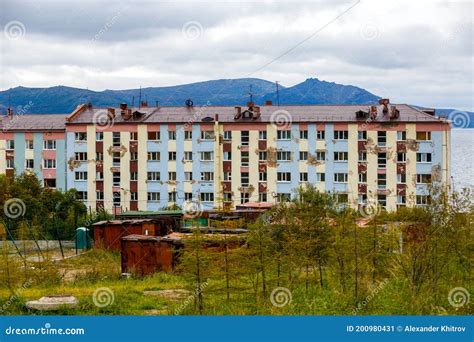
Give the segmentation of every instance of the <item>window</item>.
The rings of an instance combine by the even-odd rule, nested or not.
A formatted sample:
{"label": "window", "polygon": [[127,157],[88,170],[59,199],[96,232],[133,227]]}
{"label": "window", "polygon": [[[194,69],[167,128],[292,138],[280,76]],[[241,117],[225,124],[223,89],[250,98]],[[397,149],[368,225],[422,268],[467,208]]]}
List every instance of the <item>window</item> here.
{"label": "window", "polygon": [[103,141],[103,132],[96,132],[96,141]]}
{"label": "window", "polygon": [[176,191],[172,191],[174,192],[169,192],[168,195],[168,202],[176,202],[177,195]]}
{"label": "window", "polygon": [[232,131],[224,131],[223,134],[223,139],[226,140],[232,140]]}
{"label": "window", "polygon": [[193,176],[191,171],[186,171],[185,174],[185,181],[191,181],[193,180]]}
{"label": "window", "polygon": [[348,138],[348,131],[334,131],[334,140],[347,140]]}
{"label": "window", "polygon": [[316,160],[319,161],[325,161],[326,157],[325,152],[320,151],[316,151]]}
{"label": "window", "polygon": [[378,153],[378,167],[379,169],[383,169],[386,168],[387,159],[386,154],[387,153]]}
{"label": "window", "polygon": [[121,145],[121,139],[120,134],[121,136],[120,132],[113,132],[112,135],[112,140],[113,146],[118,147]]}
{"label": "window", "polygon": [[249,184],[249,173],[247,172],[242,172],[241,175],[241,185],[244,186],[248,186]]}
{"label": "window", "polygon": [[267,172],[259,172],[259,181],[262,182],[266,182],[267,180]]}
{"label": "window", "polygon": [[367,160],[367,152],[365,151],[359,151],[358,154],[358,161],[361,162],[366,162]]}
{"label": "window", "polygon": [[34,144],[33,140],[25,140],[25,148],[28,150],[33,150],[34,148]]}
{"label": "window", "polygon": [[402,205],[406,204],[406,196],[402,195],[397,195],[397,204]]}
{"label": "window", "polygon": [[6,143],[6,150],[14,150],[14,140],[7,140]]}
{"label": "window", "polygon": [[291,201],[291,194],[289,193],[277,193],[277,201],[280,202],[286,202]]}
{"label": "window", "polygon": [[172,171],[170,172],[168,172],[168,180],[171,181],[176,181],[177,177],[177,176],[176,172]]}
{"label": "window", "polygon": [[76,142],[81,141],[86,141],[87,139],[87,132],[75,132],[75,140]]}
{"label": "window", "polygon": [[406,161],[406,153],[404,152],[398,152],[397,155],[397,162],[400,163],[405,163]]}
{"label": "window", "polygon": [[308,152],[306,151],[300,151],[299,154],[299,160],[302,161],[307,161],[308,159]]}
{"label": "window", "polygon": [[249,165],[249,152],[247,151],[241,151],[241,166],[246,167],[250,166]]}
{"label": "window", "polygon": [[104,199],[104,192],[102,191],[96,191],[96,200],[101,201],[105,200]]}
{"label": "window", "polygon": [[168,160],[171,161],[176,161],[176,152],[168,152]]}
{"label": "window", "polygon": [[387,146],[386,145],[386,132],[384,131],[378,131],[377,134],[377,142],[378,146],[383,147]]}
{"label": "window", "polygon": [[85,171],[79,171],[75,172],[75,180],[78,181],[87,181],[88,177],[88,173]]}
{"label": "window", "polygon": [[147,200],[151,202],[159,202],[160,200],[160,193],[158,192],[147,192]]}
{"label": "window", "polygon": [[267,152],[265,151],[259,151],[259,161],[266,161],[267,159]]}
{"label": "window", "polygon": [[417,174],[416,177],[416,183],[419,184],[427,184],[431,183],[431,174]]}
{"label": "window", "polygon": [[397,131],[397,141],[406,141],[406,131]]}
{"label": "window", "polygon": [[82,200],[84,201],[88,199],[87,192],[85,191],[77,191],[76,196],[76,197],[78,200]]}
{"label": "window", "polygon": [[138,172],[131,172],[130,179],[132,181],[137,181],[138,179]]}
{"label": "window", "polygon": [[192,161],[192,152],[190,151],[185,151],[184,154],[184,160],[187,161]]}
{"label": "window", "polygon": [[176,131],[168,131],[168,139],[171,140],[176,140]]}
{"label": "window", "polygon": [[103,161],[103,153],[101,152],[96,152],[96,161]]}
{"label": "window", "polygon": [[366,141],[367,139],[367,131],[358,131],[358,140],[361,141]]}
{"label": "window", "polygon": [[317,132],[317,140],[325,140],[325,131],[319,130]]}
{"label": "window", "polygon": [[56,160],[54,159],[47,159],[43,160],[43,168],[46,169],[55,169],[56,167]]}
{"label": "window", "polygon": [[306,172],[300,172],[300,182],[308,182],[308,173]]}
{"label": "window", "polygon": [[214,131],[201,131],[201,140],[214,140],[215,138],[215,136]]}
{"label": "window", "polygon": [[224,161],[228,161],[232,160],[232,155],[230,151],[226,152],[224,152],[223,155],[223,159]]}
{"label": "window", "polygon": [[78,161],[87,161],[87,152],[76,152],[75,155],[75,160]]}
{"label": "window", "polygon": [[341,204],[345,204],[348,203],[348,194],[346,193],[338,193],[336,198],[337,202]]}
{"label": "window", "polygon": [[267,193],[265,192],[260,192],[259,195],[259,197],[258,201],[261,202],[267,202]]}
{"label": "window", "polygon": [[138,201],[138,192],[130,192],[130,200],[133,201]]}
{"label": "window", "polygon": [[13,169],[14,167],[14,159],[6,159],[6,168],[9,169]]}
{"label": "window", "polygon": [[378,205],[380,205],[382,207],[386,207],[386,195],[378,195],[377,198]]}
{"label": "window", "polygon": [[334,152],[334,161],[348,161],[348,152]]}
{"label": "window", "polygon": [[201,181],[210,182],[214,181],[214,172],[201,172]]}
{"label": "window", "polygon": [[130,141],[137,141],[138,139],[138,133],[136,132],[130,132]]}
{"label": "window", "polygon": [[160,139],[160,132],[158,131],[156,132],[148,132],[148,140],[151,141],[159,141]]}
{"label": "window", "polygon": [[400,184],[405,184],[406,182],[406,174],[402,173],[404,174],[397,174],[397,183]]}
{"label": "window", "polygon": [[241,131],[241,145],[244,146],[248,146],[249,144],[249,131]]}
{"label": "window", "polygon": [[363,205],[367,204],[367,194],[359,194],[358,197],[358,203],[359,205]]}
{"label": "window", "polygon": [[160,161],[160,152],[148,152],[147,157],[148,155],[148,161]]}
{"label": "window", "polygon": [[147,181],[161,181],[160,172],[156,171],[148,171],[147,174]]}
{"label": "window", "polygon": [[224,172],[224,173],[223,177],[224,181],[231,181],[232,177],[232,173],[230,172]]}
{"label": "window", "polygon": [[387,179],[386,174],[378,174],[377,177],[377,188],[381,190],[385,190],[386,188],[387,183],[386,181]]}
{"label": "window", "polygon": [[184,139],[187,140],[192,140],[192,131],[185,131],[184,134]]}
{"label": "window", "polygon": [[226,202],[231,202],[232,200],[232,193],[230,192],[225,192],[223,193],[224,197],[223,195],[223,200]]}
{"label": "window", "polygon": [[103,172],[99,171],[97,171],[96,174],[96,180],[101,181],[104,179],[104,175]]}
{"label": "window", "polygon": [[277,161],[290,161],[291,159],[291,152],[289,151],[277,151]]}
{"label": "window", "polygon": [[130,152],[130,159],[131,161],[135,161],[138,160],[138,152]]}
{"label": "window", "polygon": [[213,161],[214,159],[214,152],[208,151],[204,151],[206,152],[201,152],[201,161]]}
{"label": "window", "polygon": [[200,200],[203,202],[213,202],[214,200],[214,193],[211,193],[204,192],[200,193]]}
{"label": "window", "polygon": [[119,152],[113,152],[112,155],[112,165],[115,167],[119,167],[121,162],[121,153]]}
{"label": "window", "polygon": [[113,186],[117,187],[120,186],[120,182],[121,178],[120,172],[113,172],[112,174]]}
{"label": "window", "polygon": [[241,204],[243,204],[249,202],[249,200],[250,194],[246,192],[242,192],[240,198],[241,196]]}
{"label": "window", "polygon": [[291,138],[291,131],[289,130],[278,130],[277,133],[277,139],[280,140],[290,140]]}
{"label": "window", "polygon": [[185,202],[186,201],[188,202],[193,200],[193,197],[191,192],[185,192],[184,195]]}
{"label": "window", "polygon": [[420,163],[431,163],[432,159],[432,154],[430,153],[417,153],[416,156],[417,162]]}
{"label": "window", "polygon": [[348,174],[346,173],[335,173],[334,176],[334,182],[337,183],[347,183],[348,181]]}
{"label": "window", "polygon": [[291,182],[291,173],[289,172],[277,172],[277,181],[280,182]]}
{"label": "window", "polygon": [[325,173],[316,173],[316,176],[317,182],[325,182]]}
{"label": "window", "polygon": [[430,202],[430,196],[428,195],[416,195],[416,204],[419,205],[428,205]]}
{"label": "window", "polygon": [[359,173],[359,183],[367,183],[367,173]]}
{"label": "window", "polygon": [[34,159],[25,159],[25,169],[34,169]]}
{"label": "window", "polygon": [[308,131],[306,130],[300,130],[300,139],[307,140],[308,138]]}
{"label": "window", "polygon": [[263,131],[259,131],[259,140],[267,140],[267,131],[265,130],[261,130]]}
{"label": "window", "polygon": [[44,140],[43,145],[43,149],[48,150],[56,150],[56,140]]}
{"label": "window", "polygon": [[416,132],[416,140],[421,141],[430,141],[431,139],[431,132]]}
{"label": "window", "polygon": [[120,192],[115,191],[114,193],[113,191],[113,206],[117,206],[116,207],[120,206],[121,200],[121,196]]}

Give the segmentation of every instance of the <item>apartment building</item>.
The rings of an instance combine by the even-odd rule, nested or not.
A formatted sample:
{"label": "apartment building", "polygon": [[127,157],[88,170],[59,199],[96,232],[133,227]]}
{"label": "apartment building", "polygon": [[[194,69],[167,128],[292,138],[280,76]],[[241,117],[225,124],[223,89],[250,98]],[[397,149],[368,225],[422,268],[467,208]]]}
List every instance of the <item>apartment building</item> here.
{"label": "apartment building", "polygon": [[[116,108],[96,108],[89,104],[80,105],[63,123],[61,151],[66,162],[63,178],[66,188],[76,188],[80,197],[92,208],[103,207],[107,209],[156,210],[174,203],[180,206],[189,201],[199,202],[204,210],[233,206],[247,202],[276,202],[291,199],[298,187],[312,184],[322,191],[336,193],[340,202],[346,203],[354,208],[372,202],[393,210],[401,206],[425,205],[429,200],[428,187],[431,182],[449,184],[449,157],[450,125],[448,121],[436,118],[432,111],[423,111],[405,104],[391,104],[385,98],[377,105],[296,105],[274,106],[270,103],[260,107],[250,103],[245,106],[198,106],[186,105],[179,107],[148,107],[145,102],[138,108],[129,108],[125,103]],[[6,138],[16,134],[9,131],[2,136],[2,144],[7,144]],[[18,151],[25,147],[19,143]],[[5,158],[2,150],[2,163]],[[42,141],[48,140],[42,135]]]}

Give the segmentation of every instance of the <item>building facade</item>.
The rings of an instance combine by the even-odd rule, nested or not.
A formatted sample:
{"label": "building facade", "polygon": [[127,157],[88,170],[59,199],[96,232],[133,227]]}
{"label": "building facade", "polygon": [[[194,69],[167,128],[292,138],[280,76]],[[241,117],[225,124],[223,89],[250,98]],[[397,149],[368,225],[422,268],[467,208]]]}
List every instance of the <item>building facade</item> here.
{"label": "building facade", "polygon": [[[56,159],[60,160],[59,153],[64,155],[63,162],[56,164],[65,169],[56,170],[56,181],[59,188],[76,188],[80,197],[92,208],[103,207],[108,210],[157,210],[173,204],[183,206],[190,202],[198,203],[202,209],[207,210],[249,202],[278,202],[294,197],[296,189],[307,184],[315,185],[319,190],[336,193],[339,200],[355,208],[375,202],[391,211],[401,206],[425,205],[429,200],[428,187],[433,182],[448,185],[450,178],[450,123],[435,117],[431,111],[425,112],[404,104],[394,105],[383,99],[379,105],[330,105],[274,106],[268,103],[264,106],[256,106],[251,103],[244,107],[219,107],[215,106],[149,107],[144,103],[138,108],[129,108],[124,103],[117,108],[95,108],[89,104],[82,105],[64,119],[62,132],[56,135],[61,142],[56,144]],[[19,173],[26,158],[25,140],[32,136],[38,141],[32,155],[39,163],[50,155],[40,146],[48,146],[46,133],[19,132],[3,131],[0,144],[0,162],[3,166],[9,158],[3,148],[11,137],[15,139],[14,167]],[[38,169],[44,177],[46,171]]]}

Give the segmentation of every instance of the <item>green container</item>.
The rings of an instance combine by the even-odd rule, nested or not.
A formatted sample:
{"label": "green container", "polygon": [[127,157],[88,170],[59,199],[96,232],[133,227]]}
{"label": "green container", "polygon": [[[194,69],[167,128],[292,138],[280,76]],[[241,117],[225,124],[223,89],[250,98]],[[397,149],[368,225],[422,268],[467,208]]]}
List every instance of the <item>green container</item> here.
{"label": "green container", "polygon": [[183,220],[183,226],[186,227],[207,227],[208,225],[208,219],[206,218],[195,218],[193,219],[187,219]]}
{"label": "green container", "polygon": [[76,249],[87,249],[89,248],[89,244],[88,229],[84,227],[80,227],[76,229]]}

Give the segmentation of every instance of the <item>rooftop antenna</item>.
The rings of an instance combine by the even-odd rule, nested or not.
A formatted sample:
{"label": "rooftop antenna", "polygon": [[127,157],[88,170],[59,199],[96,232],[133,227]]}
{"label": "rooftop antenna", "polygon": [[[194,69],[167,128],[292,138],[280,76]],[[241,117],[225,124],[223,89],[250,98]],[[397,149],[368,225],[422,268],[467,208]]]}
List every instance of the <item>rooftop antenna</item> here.
{"label": "rooftop antenna", "polygon": [[279,89],[279,81],[275,81],[276,87],[277,101],[277,105],[280,106],[280,102]]}
{"label": "rooftop antenna", "polygon": [[140,84],[139,95],[139,103],[138,101],[139,105],[139,110],[141,107],[141,86]]}

